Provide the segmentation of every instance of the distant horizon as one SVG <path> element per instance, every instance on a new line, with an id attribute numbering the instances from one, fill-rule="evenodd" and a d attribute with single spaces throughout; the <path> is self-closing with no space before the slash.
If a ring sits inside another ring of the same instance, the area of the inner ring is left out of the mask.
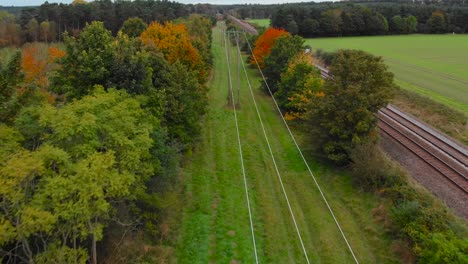
<path id="1" fill-rule="evenodd" d="M 243 0 L 239 1 L 233 0 L 178 0 L 174 1 L 185 4 L 201 4 L 224 5 L 228 5 L 251 4 L 262 4 L 260 5 L 277 4 L 295 3 L 306 2 L 325 2 L 326 0 L 305 1 L 303 0 Z M 43 0 L 0 0 L 0 6 L 10 7 L 11 6 L 19 7 L 28 6 L 40 6 L 47 1 Z M 69 4 L 74 0 L 49 0 L 46 2 L 52 3 L 60 3 Z M 330 2 L 335 2 L 331 1 L 327 0 Z M 87 2 L 92 2 L 91 0 Z"/>

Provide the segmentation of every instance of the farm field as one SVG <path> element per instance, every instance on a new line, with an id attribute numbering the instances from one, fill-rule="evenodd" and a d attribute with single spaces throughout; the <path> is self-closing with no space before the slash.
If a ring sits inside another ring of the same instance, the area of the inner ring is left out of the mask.
<path id="1" fill-rule="evenodd" d="M 413 91 L 468 114 L 468 35 L 405 35 L 403 36 L 353 37 L 339 38 L 325 38 L 309 39 L 305 42 L 314 49 L 322 49 L 326 51 L 331 51 L 339 49 L 360 49 L 382 57 L 395 75 L 395 81 L 401 88 Z"/>
<path id="2" fill-rule="evenodd" d="M 233 110 L 227 106 L 228 83 L 226 51 L 223 45 L 222 22 L 213 31 L 214 72 L 208 85 L 210 105 L 203 124 L 202 136 L 189 164 L 182 171 L 187 199 L 184 203 L 182 221 L 175 254 L 178 263 L 255 263 L 252 238 L 243 179 Z M 241 65 L 240 78 L 233 78 L 233 86 L 237 88 L 237 80 L 240 80 L 240 107 L 237 111 L 249 197 L 251 205 L 259 263 L 306 263 L 304 255 L 269 152 Z M 254 89 L 254 93 L 277 164 L 308 255 L 311 263 L 352 263 L 353 259 L 348 249 L 296 149 L 270 98 L 259 90 L 260 77 L 255 69 L 247 68 L 249 78 Z M 365 263 L 396 263 L 397 259 L 390 251 L 390 241 L 385 239 L 383 228 L 372 216 L 372 209 L 379 205 L 374 196 L 360 192 L 352 187 L 350 177 L 342 171 L 333 170 L 316 162 L 308 160 L 360 262 Z M 232 75 L 237 76 L 235 48 L 230 47 Z"/>
<path id="3" fill-rule="evenodd" d="M 246 21 L 252 24 L 256 24 L 263 27 L 269 27 L 270 25 L 270 19 L 247 19 Z"/>

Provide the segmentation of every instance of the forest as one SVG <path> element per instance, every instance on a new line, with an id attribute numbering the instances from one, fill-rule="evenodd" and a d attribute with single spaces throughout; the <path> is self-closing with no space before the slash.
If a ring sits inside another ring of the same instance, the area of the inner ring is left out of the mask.
<path id="1" fill-rule="evenodd" d="M 130 230 L 145 229 L 145 236 L 155 239 L 162 235 L 158 227 L 161 201 L 165 185 L 170 185 L 184 153 L 189 152 L 200 130 L 200 120 L 207 106 L 206 83 L 212 62 L 210 49 L 212 20 L 199 15 L 187 15 L 181 5 L 170 2 L 137 1 L 136 4 L 156 4 L 158 12 L 142 8 L 150 13 L 142 18 L 133 17 L 123 21 L 95 21 L 107 16 L 104 11 L 127 10 L 128 14 L 119 18 L 141 14 L 132 13 L 131 5 L 120 9 L 108 9 L 104 5 L 110 1 L 95 2 L 89 7 L 76 1 L 71 5 L 44 5 L 35 9 L 23 10 L 17 26 L 12 15 L 2 11 L 2 39 L 5 46 L 27 41 L 39 41 L 48 42 L 58 40 L 58 34 L 64 31 L 62 44 L 28 43 L 19 48 L 10 47 L 3 50 L 0 59 L 0 165 L 0 256 L 8 263 L 96 263 L 105 254 L 99 242 L 108 237 L 110 231 L 124 234 Z M 9 34 L 11 28 L 26 29 L 24 39 L 17 43 Z M 82 11 L 86 18 L 78 14 L 55 16 L 57 10 Z M 45 28 L 44 23 L 56 23 L 57 27 L 51 36 Z M 38 12 L 38 20 L 26 19 L 31 12 Z M 157 21 L 178 18 L 177 22 L 158 23 Z M 125 1 L 112 4 L 118 6 L 132 3 Z M 169 8 L 160 9 L 163 4 Z"/>
<path id="2" fill-rule="evenodd" d="M 462 1 L 448 1 L 444 2 L 434 1 L 419 2 L 407 1 L 349 1 L 345 2 L 306 3 L 264 6 L 251 5 L 233 8 L 230 12 L 242 18 L 271 18 L 271 25 L 278 28 L 283 28 L 292 33 L 307 37 L 352 36 L 399 34 L 424 33 L 468 33 L 468 5 Z"/>
<path id="3" fill-rule="evenodd" d="M 0 6 L 0 46 L 11 45 L 21 45 L 22 43 L 36 41 L 61 41 L 63 32 L 67 32 L 73 36 L 77 36 L 82 28 L 92 21 L 102 21 L 107 29 L 108 29 L 115 35 L 128 18 L 137 17 L 141 18 L 146 24 L 155 21 L 161 22 L 168 21 L 194 13 L 207 14 L 215 15 L 213 7 L 201 4 L 195 5 L 186 5 L 171 1 L 152 1 L 100 0 L 87 2 L 82 0 L 75 0 L 70 4 L 45 3 L 36 7 L 4 7 Z"/>

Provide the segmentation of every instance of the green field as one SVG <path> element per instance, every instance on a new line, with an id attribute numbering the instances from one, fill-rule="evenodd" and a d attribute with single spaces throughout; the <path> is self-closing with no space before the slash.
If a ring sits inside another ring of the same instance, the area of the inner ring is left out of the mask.
<path id="1" fill-rule="evenodd" d="M 227 74 L 227 62 L 220 22 L 213 32 L 214 71 L 209 86 L 210 90 L 209 97 L 210 105 L 203 124 L 202 136 L 197 147 L 193 152 L 191 161 L 182 171 L 185 188 L 185 197 L 182 221 L 175 253 L 175 262 L 184 263 L 254 263 L 253 246 L 240 161 L 233 109 L 227 106 L 228 79 Z M 243 72 L 237 79 L 235 48 L 230 48 L 231 66 L 234 76 L 233 83 L 235 88 L 240 79 L 240 107 L 237 111 L 246 172 L 260 263 L 305 263 L 305 259 L 274 168 Z M 352 257 L 309 174 L 271 101 L 259 88 L 259 73 L 254 69 L 247 68 L 250 80 L 254 87 L 254 92 L 277 163 L 311 263 L 353 263 Z M 396 263 L 397 259 L 389 249 L 391 244 L 385 237 L 383 227 L 372 217 L 372 211 L 379 203 L 374 196 L 359 191 L 352 187 L 349 175 L 341 171 L 335 171 L 310 159 L 311 165 L 353 248 L 361 263 Z"/>
<path id="2" fill-rule="evenodd" d="M 258 26 L 265 27 L 269 27 L 270 25 L 270 19 L 247 19 L 246 21 L 252 24 L 257 24 Z"/>
<path id="3" fill-rule="evenodd" d="M 320 48 L 327 51 L 342 49 L 360 49 L 383 57 L 395 75 L 396 83 L 401 87 L 421 94 L 466 113 L 468 112 L 468 35 L 405 35 L 403 36 L 346 37 L 342 38 L 327 38 L 309 39 L 305 42 L 315 49 Z"/>

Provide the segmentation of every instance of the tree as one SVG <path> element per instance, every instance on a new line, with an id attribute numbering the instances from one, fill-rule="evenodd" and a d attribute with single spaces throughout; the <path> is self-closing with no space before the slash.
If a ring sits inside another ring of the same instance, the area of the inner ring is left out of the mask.
<path id="1" fill-rule="evenodd" d="M 12 57 L 10 61 L 3 66 L 0 62 L 0 109 L 2 114 L 0 116 L 0 122 L 11 122 L 13 117 L 17 111 L 16 100 L 14 96 L 17 91 L 17 85 L 22 81 L 24 77 L 21 71 L 21 61 L 22 59 L 21 52 L 16 52 Z"/>
<path id="2" fill-rule="evenodd" d="M 431 16 L 428 20 L 427 22 L 429 26 L 430 33 L 442 33 L 446 32 L 446 24 L 445 17 L 443 13 L 439 11 L 435 11 L 437 12 L 433 12 Z"/>
<path id="3" fill-rule="evenodd" d="M 299 28 L 297 23 L 295 22 L 297 21 L 291 20 L 287 25 L 285 29 L 291 34 L 295 35 L 296 34 L 299 32 Z"/>
<path id="4" fill-rule="evenodd" d="M 263 71 L 265 76 L 267 79 L 270 89 L 274 94 L 278 89 L 278 82 L 280 81 L 281 75 L 287 69 L 289 61 L 297 55 L 303 50 L 304 39 L 302 37 L 298 36 L 285 35 L 278 38 L 277 39 L 271 48 L 271 52 L 265 57 L 264 62 L 265 67 Z"/>
<path id="5" fill-rule="evenodd" d="M 337 52 L 330 69 L 333 77 L 327 80 L 323 87 L 324 96 L 317 99 L 313 99 L 309 107 L 310 140 L 315 143 L 319 150 L 325 154 L 327 158 L 339 164 L 346 164 L 349 160 L 350 151 L 357 145 L 364 143 L 375 138 L 377 134 L 376 129 L 377 119 L 375 115 L 378 110 L 387 104 L 391 97 L 394 89 L 393 76 L 388 70 L 381 57 L 376 57 L 362 51 L 350 50 L 342 50 Z"/>
<path id="6" fill-rule="evenodd" d="M 185 65 L 178 62 L 171 66 L 172 77 L 169 83 L 164 87 L 166 91 L 166 101 L 164 119 L 164 123 L 168 128 L 170 137 L 181 143 L 183 148 L 186 149 L 193 141 L 200 132 L 200 126 L 199 121 L 201 117 L 205 112 L 207 103 L 206 88 L 198 83 L 194 72 L 188 71 Z"/>
<path id="7" fill-rule="evenodd" d="M 336 36 L 341 35 L 342 31 L 341 27 L 342 27 L 343 22 L 341 18 L 341 13 L 342 11 L 338 9 L 334 9 L 336 10 L 330 10 L 326 11 L 321 14 L 320 23 L 321 28 L 324 33 L 328 36 Z"/>
<path id="8" fill-rule="evenodd" d="M 2 46 L 13 45 L 19 45 L 21 41 L 21 27 L 20 25 L 15 23 L 15 16 L 5 11 L 0 11 L 0 47 Z"/>
<path id="9" fill-rule="evenodd" d="M 153 87 L 152 80 L 153 72 L 160 70 L 159 68 L 153 69 L 149 63 L 151 54 L 140 48 L 138 44 L 138 41 L 129 37 L 121 32 L 120 31 L 114 44 L 114 60 L 110 69 L 111 74 L 107 82 L 109 87 L 113 87 L 126 90 L 129 94 L 148 94 Z"/>
<path id="10" fill-rule="evenodd" d="M 417 28 L 418 22 L 416 17 L 411 15 L 405 18 L 406 26 L 406 30 L 408 34 L 411 34 L 417 32 Z"/>
<path id="11" fill-rule="evenodd" d="M 146 30 L 147 26 L 147 25 L 141 18 L 137 17 L 133 17 L 128 19 L 123 23 L 121 30 L 122 32 L 132 38 L 138 37 Z"/>
<path id="12" fill-rule="evenodd" d="M 46 70 L 47 62 L 48 61 L 36 59 L 37 53 L 37 47 L 33 45 L 25 45 L 23 50 L 22 63 L 21 65 L 24 73 L 24 80 L 27 85 L 33 87 L 41 89 L 46 89 L 48 86 L 48 78 Z"/>
<path id="13" fill-rule="evenodd" d="M 48 43 L 51 38 L 51 27 L 49 22 L 48 21 L 44 21 L 40 23 L 40 39 Z"/>
<path id="14" fill-rule="evenodd" d="M 402 34 L 402 33 L 406 33 L 406 22 L 401 16 L 397 15 L 393 17 L 392 18 L 390 22 L 390 30 L 395 33 Z"/>
<path id="15" fill-rule="evenodd" d="M 322 86 L 324 81 L 321 77 L 320 72 L 313 64 L 310 54 L 305 53 L 301 53 L 291 60 L 286 71 L 281 74 L 281 80 L 278 85 L 278 91 L 275 96 L 281 109 L 285 111 L 285 116 L 287 120 L 302 119 L 312 98 L 316 96 L 323 96 Z"/>
<path id="16" fill-rule="evenodd" d="M 289 33 L 283 29 L 269 28 L 260 36 L 259 36 L 257 40 L 254 45 L 253 54 L 251 57 L 250 64 L 255 65 L 257 61 L 261 69 L 265 67 L 264 59 L 270 52 L 272 47 L 277 39 L 282 36 L 289 35 Z"/>
<path id="17" fill-rule="evenodd" d="M 151 177 L 157 163 L 150 152 L 153 142 L 150 135 L 158 125 L 158 121 L 147 114 L 138 101 L 124 92 L 111 89 L 106 93 L 102 87 L 96 87 L 94 93 L 59 108 L 47 104 L 36 109 L 39 114 L 34 117 L 41 128 L 40 132 L 43 141 L 37 149 L 31 150 L 22 148 L 23 137 L 17 130 L 0 125 L 0 161 L 3 165 L 0 169 L 0 196 L 2 203 L 0 214 L 0 243 L 1 247 L 18 244 L 23 252 L 18 258 L 25 256 L 25 260 L 42 262 L 51 257 L 65 261 L 83 263 L 87 256 L 82 246 L 90 242 L 93 263 L 97 263 L 97 251 L 96 244 L 103 236 L 103 230 L 113 215 L 112 205 L 116 202 L 135 199 L 137 194 L 144 190 L 144 182 Z M 31 247 L 34 240 L 35 248 Z"/>
<path id="18" fill-rule="evenodd" d="M 342 24 L 342 31 L 343 35 L 352 35 L 356 34 L 357 29 L 355 24 L 354 23 L 353 17 L 352 17 L 350 12 L 345 12 L 344 10 L 341 14 Z"/>
<path id="19" fill-rule="evenodd" d="M 199 71 L 200 77 L 204 77 L 204 72 L 202 72 L 203 66 L 199 53 L 193 46 L 190 41 L 190 38 L 185 25 L 176 25 L 168 21 L 165 25 L 153 21 L 142 34 L 141 37 L 143 43 L 148 46 L 155 45 L 163 54 L 167 61 L 171 64 L 173 64 L 178 61 L 189 68 L 191 70 Z"/>
<path id="20" fill-rule="evenodd" d="M 372 35 L 382 35 L 387 33 L 389 29 L 388 22 L 386 18 L 381 14 L 376 12 L 367 12 L 365 16 L 367 34 Z"/>
<path id="21" fill-rule="evenodd" d="M 33 18 L 27 23 L 26 27 L 28 35 L 28 39 L 35 42 L 38 41 L 39 31 L 39 25 L 38 21 L 34 18 Z"/>
<path id="22" fill-rule="evenodd" d="M 102 22 L 93 22 L 85 27 L 78 38 L 65 36 L 66 55 L 58 61 L 63 65 L 58 71 L 58 76 L 54 81 L 55 90 L 61 93 L 65 93 L 72 98 L 78 98 L 90 93 L 94 84 L 105 85 L 111 74 L 110 70 L 114 61 L 113 42 L 113 38 L 110 31 L 106 30 Z"/>
<path id="23" fill-rule="evenodd" d="M 191 14 L 187 20 L 182 22 L 186 25 L 193 46 L 197 49 L 204 63 L 208 66 L 212 64 L 211 44 L 212 40 L 212 22 L 208 18 L 195 14 Z"/>
<path id="24" fill-rule="evenodd" d="M 310 18 L 308 18 L 304 20 L 301 27 L 300 26 L 300 31 L 305 37 L 309 37 L 318 35 L 320 31 L 320 25 L 318 21 L 314 19 Z"/>

